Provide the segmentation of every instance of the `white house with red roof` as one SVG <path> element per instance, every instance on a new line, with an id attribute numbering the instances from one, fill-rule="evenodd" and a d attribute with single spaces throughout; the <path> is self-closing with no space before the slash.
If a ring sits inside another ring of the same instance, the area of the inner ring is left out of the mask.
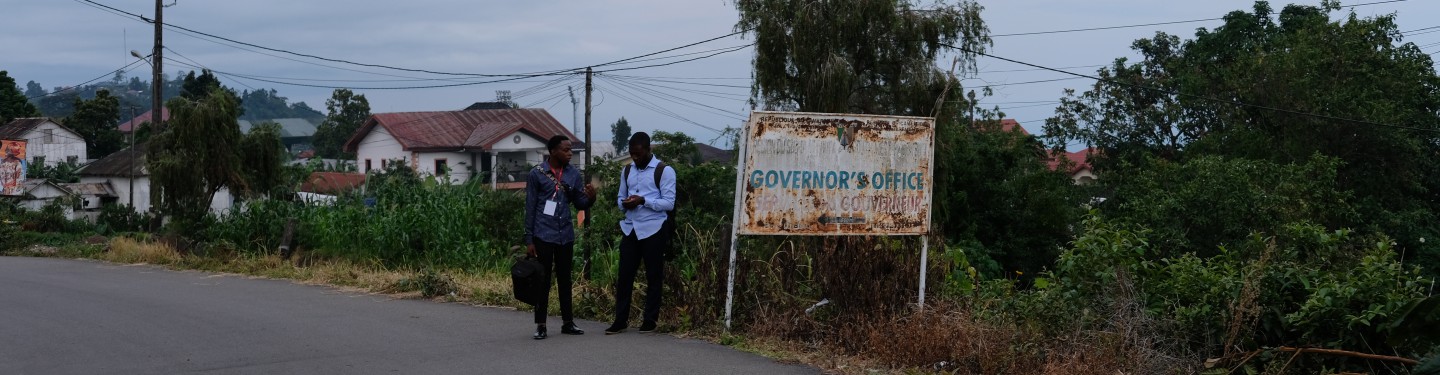
<path id="1" fill-rule="evenodd" d="M 502 108 L 452 111 L 386 113 L 373 114 L 344 145 L 345 152 L 355 152 L 357 170 L 365 173 L 382 170 L 393 162 L 403 162 L 422 175 L 439 176 L 451 183 L 461 183 L 474 177 L 491 183 L 524 182 L 526 169 L 543 162 L 546 153 L 545 142 L 555 134 L 570 137 L 575 148 L 573 163 L 583 162 L 583 143 L 544 109 L 528 108 Z"/>
<path id="2" fill-rule="evenodd" d="M 1089 184 L 1095 182 L 1097 178 L 1088 160 L 1091 155 L 1097 152 L 1094 148 L 1087 148 L 1083 150 L 1072 152 L 1053 152 L 1046 165 L 1052 170 L 1059 170 L 1063 168 L 1069 168 L 1065 171 L 1075 184 Z M 1011 132 L 1017 131 L 1026 135 L 1031 135 L 1026 129 L 1014 119 L 1002 119 L 1000 123 L 1002 131 Z"/>

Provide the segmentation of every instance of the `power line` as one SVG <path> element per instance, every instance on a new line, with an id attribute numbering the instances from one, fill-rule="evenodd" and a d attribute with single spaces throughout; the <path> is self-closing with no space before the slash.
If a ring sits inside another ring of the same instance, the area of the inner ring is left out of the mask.
<path id="1" fill-rule="evenodd" d="M 647 101 L 642 98 L 634 98 L 628 97 L 619 91 L 613 92 L 618 98 L 668 117 L 700 127 L 718 133 L 723 133 L 722 131 L 699 123 L 684 117 L 672 111 L 667 110 L 651 102 Z M 610 91 L 600 86 L 596 86 L 596 91 Z M 622 91 L 625 88 L 621 87 Z"/>
<path id="2" fill-rule="evenodd" d="M 613 61 L 589 66 L 592 67 L 597 67 L 610 65 L 647 57 L 663 53 L 677 50 L 705 43 L 741 34 L 750 30 L 748 29 L 738 31 L 725 35 L 689 44 L 652 53 Z"/>
<path id="3" fill-rule="evenodd" d="M 463 82 L 462 80 L 454 78 L 423 78 L 367 71 L 330 65 L 287 57 L 247 48 L 242 46 L 228 44 L 207 38 L 201 37 L 183 30 L 178 30 L 180 35 L 214 44 L 270 57 L 316 66 L 339 70 L 389 77 L 403 78 L 413 81 L 448 81 Z M 385 82 L 378 80 L 374 81 L 356 80 L 358 82 Z M 267 77 L 266 78 L 282 79 L 284 78 Z"/>
<path id="4" fill-rule="evenodd" d="M 1038 35 L 1077 32 L 1103 30 L 1153 26 L 1177 24 L 1211 21 L 1220 20 L 1224 18 L 1209 18 L 1205 19 L 1201 19 L 1153 23 L 1130 25 L 1086 28 L 1061 30 L 1015 33 L 991 35 L 991 38 L 1000 37 Z"/>
<path id="5" fill-rule="evenodd" d="M 719 112 L 711 112 L 729 117 L 737 120 L 744 121 L 744 117 L 736 113 L 683 98 L 668 96 L 650 89 L 620 80 L 613 80 L 612 82 L 632 88 L 638 91 L 643 92 L 658 98 L 682 105 L 691 104 L 691 108 L 702 109 L 693 106 L 698 106 L 710 109 Z M 600 78 L 609 80 L 610 78 L 601 75 Z"/>
<path id="6" fill-rule="evenodd" d="M 713 57 L 722 54 L 737 51 L 754 45 L 750 44 L 698 57 L 665 63 L 641 66 L 634 67 L 618 68 L 606 70 L 595 70 L 596 73 L 631 70 L 665 66 L 672 65 L 680 63 L 693 61 Z"/>
<path id="7" fill-rule="evenodd" d="M 447 72 L 397 67 L 379 64 L 362 63 L 341 59 L 330 58 L 263 46 L 251 43 L 244 42 L 191 29 L 171 23 L 165 23 L 163 26 L 185 31 L 204 36 L 229 42 L 270 51 L 332 62 L 362 66 L 423 73 L 442 75 L 488 77 L 507 77 L 545 75 L 543 73 L 553 73 L 565 71 L 561 70 L 521 74 L 496 74 L 462 73 Z M 154 23 L 153 19 L 95 2 L 91 0 L 80 0 L 138 18 L 147 23 Z"/>
<path id="8" fill-rule="evenodd" d="M 988 87 L 1009 86 L 1030 84 L 1072 80 L 1078 79 L 1082 79 L 1082 77 L 1067 77 L 1065 78 L 1061 78 L 1040 80 L 1020 82 L 1009 83 L 989 84 L 981 85 L 981 87 Z"/>
<path id="9" fill-rule="evenodd" d="M 459 73 L 397 67 L 379 64 L 362 63 L 341 59 L 328 58 L 319 56 L 263 46 L 236 40 L 183 27 L 175 24 L 167 23 L 163 26 L 233 43 L 260 49 L 320 60 L 362 66 L 441 75 L 483 77 L 530 77 L 573 73 L 581 68 L 562 69 L 538 72 L 509 74 Z M 740 34 L 749 30 L 741 30 L 729 34 L 660 51 L 594 65 L 592 67 L 612 65 L 648 57 L 698 45 Z M 129 12 L 96 2 L 92 0 L 77 0 L 98 6 L 136 18 L 148 23 L 154 23 L 154 21 L 141 15 Z M 721 53 L 731 52 L 739 48 L 704 56 L 700 58 L 688 59 L 669 63 L 611 70 L 626 70 L 671 65 L 676 63 L 692 61 L 717 55 Z"/>
<path id="10" fill-rule="evenodd" d="M 1051 34 L 1077 32 L 1117 29 L 1165 25 L 1189 23 L 1223 20 L 1223 18 L 1211 18 L 1190 20 L 1163 22 L 1130 25 L 1099 27 L 1059 30 L 1003 34 L 989 35 L 993 38 L 998 37 L 1021 36 Z M 1350 8 L 1371 5 L 1390 3 L 1408 1 L 1406 0 L 1388 0 L 1344 6 L 1341 8 Z"/>
<path id="11" fill-rule="evenodd" d="M 1267 110 L 1271 111 L 1336 121 L 1429 132 L 1435 132 L 1436 130 L 1350 119 L 1326 115 L 1240 102 L 1210 97 L 1201 95 L 1191 94 L 1129 83 L 1066 71 L 993 55 L 987 53 L 970 50 L 966 48 L 942 43 L 942 45 L 969 53 L 1036 68 L 1058 72 L 1108 83 L 1153 91 L 1170 95 L 1189 97 L 1214 102 Z"/>
<path id="12" fill-rule="evenodd" d="M 437 85 L 404 86 L 392 87 L 370 87 L 336 86 L 289 82 L 261 78 L 259 77 L 211 69 L 212 73 L 256 81 L 285 85 L 304 87 L 331 89 L 370 90 L 402 90 L 423 89 L 446 88 L 490 84 L 494 83 L 519 81 L 524 79 L 550 75 L 561 75 L 561 73 L 551 74 L 544 74 L 525 76 L 520 76 L 483 81 L 478 81 Z M 578 73 L 562 73 L 566 75 L 573 75 Z"/>
<path id="13" fill-rule="evenodd" d="M 76 85 L 67 88 L 42 95 L 31 97 L 27 95 L 26 100 L 33 100 L 60 94 L 69 91 L 77 91 L 82 87 L 89 84 L 104 78 L 108 76 L 112 76 L 116 73 L 123 72 L 127 72 L 132 69 L 133 66 L 141 61 L 137 59 L 126 65 L 114 70 L 109 71 L 102 75 Z"/>
<path id="14" fill-rule="evenodd" d="M 611 75 L 610 77 L 626 80 L 633 83 L 642 84 L 652 87 L 662 88 L 683 93 L 700 95 L 723 99 L 742 101 L 748 100 L 748 94 L 741 94 L 713 91 L 694 89 L 689 89 L 676 87 L 653 83 L 653 80 L 647 80 L 642 77 L 622 76 Z"/>
<path id="15" fill-rule="evenodd" d="M 717 87 L 736 88 L 750 89 L 751 87 L 747 85 L 737 85 L 715 84 L 707 83 L 689 82 L 670 80 L 665 79 L 639 76 L 619 75 L 610 75 L 613 77 L 660 82 L 692 85 Z"/>

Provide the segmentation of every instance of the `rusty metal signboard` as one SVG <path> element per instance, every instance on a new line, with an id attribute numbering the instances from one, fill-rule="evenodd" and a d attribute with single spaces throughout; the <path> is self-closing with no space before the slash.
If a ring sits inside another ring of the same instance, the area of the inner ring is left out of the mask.
<path id="1" fill-rule="evenodd" d="M 934 126 L 933 118 L 865 115 L 754 111 L 745 128 L 737 187 L 739 235 L 920 235 L 928 232 L 931 214 Z"/>

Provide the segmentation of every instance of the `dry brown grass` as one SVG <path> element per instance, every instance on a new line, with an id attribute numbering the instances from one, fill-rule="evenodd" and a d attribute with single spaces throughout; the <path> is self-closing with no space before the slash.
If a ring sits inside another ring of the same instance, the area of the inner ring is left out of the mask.
<path id="1" fill-rule="evenodd" d="M 99 257 L 103 260 L 121 263 L 137 263 L 169 265 L 179 262 L 182 257 L 174 248 L 157 242 L 143 242 L 124 237 L 117 237 L 110 240 L 108 249 Z"/>
<path id="2" fill-rule="evenodd" d="M 1061 336 L 1046 336 L 1035 329 L 1008 322 L 998 322 L 977 318 L 967 307 L 938 301 L 922 311 L 911 310 L 885 314 L 845 314 L 827 317 L 820 321 L 798 311 L 765 310 L 746 332 L 759 346 L 777 352 L 765 354 L 784 360 L 792 360 L 842 374 L 909 373 L 995 374 L 1182 374 L 1197 371 L 1187 359 L 1175 359 L 1161 347 L 1165 337 L 1132 310 L 1117 309 L 1108 329 L 1101 331 L 1078 330 Z"/>
<path id="3" fill-rule="evenodd" d="M 841 314 L 842 309 L 822 309 L 820 319 L 805 314 L 802 307 L 772 304 L 758 306 L 742 337 L 695 329 L 674 334 L 724 342 L 740 349 L 782 361 L 810 365 L 830 373 L 849 374 L 904 373 L 1006 374 L 1083 374 L 1153 373 L 1153 346 L 1143 340 L 1148 332 L 1141 323 L 1134 322 L 1135 312 L 1117 307 L 1113 327 L 1105 332 L 1078 332 L 1062 337 L 1047 337 L 1028 327 L 979 319 L 964 306 L 936 301 L 922 311 L 906 308 L 881 308 L 866 314 Z M 289 261 L 274 255 L 226 257 L 222 259 L 185 256 L 162 244 L 116 237 L 101 258 L 108 261 L 152 264 L 291 280 L 301 283 L 332 286 L 353 292 L 382 294 L 398 298 L 421 298 L 420 291 L 396 289 L 404 281 L 416 277 L 418 270 L 388 270 L 378 264 L 309 258 L 302 254 Z M 486 306 L 529 309 L 513 299 L 507 274 L 446 272 L 456 285 L 456 292 L 436 299 Z M 606 316 L 613 300 L 607 287 L 576 281 L 576 309 L 591 307 L 594 311 L 576 311 L 581 316 Z M 552 314 L 558 314 L 555 290 L 551 290 Z"/>

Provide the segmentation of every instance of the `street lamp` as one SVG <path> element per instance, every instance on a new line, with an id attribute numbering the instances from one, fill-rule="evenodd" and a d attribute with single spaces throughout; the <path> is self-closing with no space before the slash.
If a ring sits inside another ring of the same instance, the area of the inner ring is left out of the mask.
<path id="1" fill-rule="evenodd" d="M 134 141 L 138 128 L 135 122 L 134 108 L 132 105 L 131 109 L 132 115 L 130 123 L 131 128 L 129 134 L 129 145 L 130 161 L 128 171 L 129 198 L 128 203 L 133 213 L 138 211 L 138 207 L 134 201 L 135 160 L 136 156 Z M 158 129 L 159 125 L 160 113 L 159 109 L 160 103 L 161 84 L 158 80 L 158 69 L 155 69 L 155 82 L 152 82 L 152 113 L 151 120 L 152 128 Z M 130 55 L 145 61 L 146 57 L 140 55 L 138 51 L 132 50 Z M 155 62 L 146 60 L 154 68 L 155 68 Z"/>
<path id="2" fill-rule="evenodd" d="M 153 128 L 158 129 L 160 126 L 160 112 L 162 97 L 163 84 L 159 67 L 159 60 L 147 59 L 147 56 L 142 56 L 137 50 L 131 50 L 130 54 L 135 57 L 146 61 L 152 66 L 152 100 L 151 123 Z M 132 122 L 132 133 L 135 130 Z"/>

